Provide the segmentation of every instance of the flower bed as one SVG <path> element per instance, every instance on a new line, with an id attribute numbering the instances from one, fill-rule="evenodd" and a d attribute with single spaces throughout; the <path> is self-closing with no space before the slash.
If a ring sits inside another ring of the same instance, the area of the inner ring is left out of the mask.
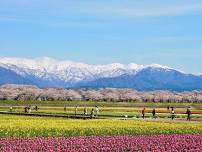
<path id="1" fill-rule="evenodd" d="M 4 152 L 19 151 L 50 151 L 48 152 L 55 151 L 60 152 L 64 151 L 79 152 L 85 152 L 90 151 L 97 152 L 101 151 L 105 152 L 112 151 L 118 151 L 116 152 L 123 151 L 160 151 L 189 151 L 198 152 L 202 151 L 202 135 L 157 135 L 147 136 L 105 136 L 83 137 L 60 137 L 38 138 L 0 138 L 0 151 Z"/>

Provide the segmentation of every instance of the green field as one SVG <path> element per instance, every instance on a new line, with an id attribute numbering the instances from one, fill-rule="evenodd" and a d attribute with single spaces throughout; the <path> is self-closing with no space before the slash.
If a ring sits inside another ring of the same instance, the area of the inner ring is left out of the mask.
<path id="1" fill-rule="evenodd" d="M 85 106 L 94 106 L 96 105 L 102 107 L 165 107 L 169 106 L 180 107 L 185 107 L 190 106 L 202 108 L 202 103 L 167 103 L 169 102 L 162 103 L 156 102 L 158 103 L 152 102 L 117 102 L 112 102 L 94 101 L 25 101 L 7 100 L 0 100 L 0 105 L 14 105 L 18 106 L 31 105 L 44 105 L 59 106 L 63 105 L 72 106 L 76 105 Z"/>

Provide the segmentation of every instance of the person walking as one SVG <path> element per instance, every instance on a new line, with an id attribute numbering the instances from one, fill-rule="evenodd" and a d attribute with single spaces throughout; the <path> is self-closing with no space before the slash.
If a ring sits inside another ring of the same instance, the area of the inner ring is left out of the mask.
<path id="1" fill-rule="evenodd" d="M 28 107 L 26 105 L 24 108 L 24 112 L 27 113 L 28 113 Z"/>
<path id="2" fill-rule="evenodd" d="M 145 110 L 147 109 L 143 108 L 142 113 L 142 117 L 144 120 L 145 116 Z"/>
<path id="3" fill-rule="evenodd" d="M 170 106 L 167 106 L 167 110 L 171 109 L 170 108 Z"/>
<path id="4" fill-rule="evenodd" d="M 156 119 L 156 112 L 155 107 L 152 111 L 152 115 L 153 117 L 151 118 Z"/>
<path id="5" fill-rule="evenodd" d="M 190 121 L 191 119 L 191 111 L 189 107 L 188 107 L 186 112 L 187 116 L 187 121 Z"/>
<path id="6" fill-rule="evenodd" d="M 91 113 L 90 117 L 91 115 L 91 120 L 94 116 L 94 109 L 92 107 Z"/>
<path id="7" fill-rule="evenodd" d="M 171 118 L 173 121 L 175 117 L 175 113 L 174 108 L 171 112 Z"/>
<path id="8" fill-rule="evenodd" d="M 37 107 L 39 106 L 35 106 L 35 111 L 37 112 L 39 108 Z"/>

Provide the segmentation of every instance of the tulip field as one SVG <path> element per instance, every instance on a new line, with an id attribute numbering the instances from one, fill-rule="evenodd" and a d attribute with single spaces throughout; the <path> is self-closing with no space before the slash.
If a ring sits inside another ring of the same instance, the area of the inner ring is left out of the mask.
<path id="1" fill-rule="evenodd" d="M 163 122 L 158 122 L 138 120 L 128 120 L 106 119 L 92 119 L 88 120 L 68 119 L 64 118 L 40 117 L 22 116 L 6 115 L 0 115 L 0 137 L 50 137 L 73 136 L 95 136 L 116 135 L 114 136 L 121 135 L 144 135 L 167 134 L 202 134 L 202 123 L 182 123 L 169 122 L 171 123 Z"/>
<path id="2" fill-rule="evenodd" d="M 174 151 L 197 152 L 202 152 L 202 109 L 200 105 L 196 106 L 192 106 L 192 121 L 187 121 L 185 112 L 187 107 L 176 107 L 177 118 L 173 122 L 170 118 L 170 110 L 167 110 L 167 106 L 156 106 L 157 115 L 157 119 L 152 119 L 151 112 L 153 108 L 148 105 L 146 109 L 146 119 L 141 119 L 141 113 L 142 107 L 118 106 L 113 107 L 105 105 L 100 105 L 99 109 L 100 111 L 97 119 L 71 119 L 49 116 L 51 117 L 44 117 L 43 114 L 63 115 L 74 115 L 74 105 L 67 105 L 65 112 L 64 109 L 64 105 L 54 106 L 47 104 L 48 105 L 39 106 L 39 110 L 35 111 L 32 105 L 32 114 L 42 114 L 42 116 L 21 115 L 17 115 L 17 113 L 24 114 L 24 106 L 22 105 L 12 106 L 12 111 L 9 115 L 10 105 L 4 105 L 0 106 L 0 111 L 9 113 L 0 114 L 0 151 L 5 152 L 13 152 L 17 151 L 30 152 L 55 152 L 53 151 L 62 152 L 92 152 L 127 152 L 131 151 L 151 152 L 149 151 L 161 152 L 165 151 L 170 152 Z M 82 116 L 83 114 L 84 105 L 78 107 L 77 115 Z M 88 114 L 90 114 L 90 110 L 96 106 L 93 104 L 88 106 Z M 123 117 L 128 114 L 128 118 Z"/>
<path id="3" fill-rule="evenodd" d="M 54 152 L 52 151 L 63 152 L 67 151 L 72 152 L 90 152 L 88 151 L 97 152 L 107 152 L 111 151 L 115 152 L 134 151 L 143 151 L 141 152 L 156 151 L 161 152 L 166 151 L 170 152 L 175 151 L 183 151 L 202 152 L 202 135 L 155 135 L 153 136 L 107 136 L 97 137 L 93 136 L 89 137 L 72 137 L 68 138 L 64 137 L 54 138 L 56 137 L 42 138 L 4 138 L 0 140 L 0 150 L 3 152 L 19 151 L 28 152 L 32 151 L 34 152 L 43 151 Z"/>
<path id="4" fill-rule="evenodd" d="M 198 152 L 202 151 L 201 147 L 202 143 L 202 123 L 172 122 L 161 122 L 138 120 L 129 120 L 107 119 L 98 119 L 82 120 L 61 118 L 24 116 L 4 115 L 0 115 L 0 151 L 6 152 L 19 151 L 82 151 L 104 151 L 156 151 L 194 151 Z"/>

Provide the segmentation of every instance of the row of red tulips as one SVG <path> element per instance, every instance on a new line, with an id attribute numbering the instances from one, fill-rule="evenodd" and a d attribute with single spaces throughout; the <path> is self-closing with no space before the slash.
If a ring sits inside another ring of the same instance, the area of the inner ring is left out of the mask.
<path id="1" fill-rule="evenodd" d="M 154 135 L 152 136 L 119 136 L 85 137 L 61 137 L 39 138 L 0 138 L 0 151 L 5 152 L 23 151 L 25 152 L 46 151 L 51 152 L 55 151 L 60 152 L 90 152 L 88 151 L 97 152 L 101 151 L 103 152 L 116 151 L 114 152 L 131 151 L 146 151 L 144 152 L 153 151 L 169 151 L 167 152 L 176 151 L 183 151 L 202 152 L 202 135 Z"/>

